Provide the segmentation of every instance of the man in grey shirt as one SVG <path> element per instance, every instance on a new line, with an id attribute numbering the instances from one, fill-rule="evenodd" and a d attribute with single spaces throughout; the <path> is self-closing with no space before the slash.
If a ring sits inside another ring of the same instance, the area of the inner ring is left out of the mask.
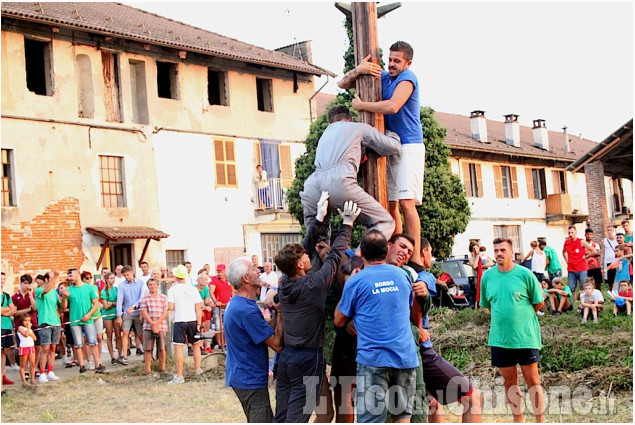
<path id="1" fill-rule="evenodd" d="M 395 226 L 394 220 L 381 204 L 359 186 L 356 180 L 359 166 L 367 148 L 382 156 L 399 155 L 401 151 L 400 138 L 394 133 L 390 132 L 384 135 L 368 124 L 352 122 L 352 117 L 347 105 L 336 105 L 328 111 L 329 125 L 322 135 L 318 143 L 315 160 L 316 171 L 308 177 L 304 184 L 304 190 L 300 193 L 303 210 L 305 227 L 310 228 L 317 212 L 317 204 L 323 191 L 329 192 L 329 212 L 334 213 L 343 206 L 344 202 L 350 200 L 356 203 L 362 212 L 356 221 L 366 227 L 376 229 L 383 233 L 387 239 L 391 237 Z M 328 227 L 330 213 L 326 215 L 325 223 Z"/>

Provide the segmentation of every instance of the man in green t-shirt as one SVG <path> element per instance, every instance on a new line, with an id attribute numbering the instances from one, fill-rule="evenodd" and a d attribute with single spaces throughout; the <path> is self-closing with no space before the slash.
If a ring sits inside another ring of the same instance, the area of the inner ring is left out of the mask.
<path id="1" fill-rule="evenodd" d="M 40 376 L 37 381 L 43 383 L 51 381 L 55 381 L 59 379 L 53 371 L 56 348 L 59 342 L 61 333 L 61 323 L 58 311 L 61 302 L 55 286 L 59 273 L 52 271 L 44 275 L 44 284 L 35 290 L 35 297 L 39 326 L 38 335 L 41 345 L 41 351 L 39 364 L 40 372 Z"/>
<path id="2" fill-rule="evenodd" d="M 96 364 L 95 373 L 106 373 L 105 367 L 100 361 L 100 351 L 98 347 L 95 327 L 91 316 L 100 306 L 99 300 L 94 290 L 88 285 L 82 282 L 80 274 L 77 269 L 68 269 L 68 278 L 72 285 L 67 288 L 62 286 L 61 292 L 62 298 L 62 309 L 65 309 L 68 301 L 69 303 L 69 319 L 74 342 L 75 355 L 78 360 L 80 367 L 79 372 L 83 374 L 86 370 L 84 363 L 84 356 L 82 351 L 83 343 L 83 335 L 86 337 Z"/>
<path id="3" fill-rule="evenodd" d="M 17 310 L 12 299 L 8 294 L 4 292 L 4 288 L 6 277 L 5 273 L 3 271 L 1 274 L 2 300 L 1 317 L 1 331 L 2 335 L 1 342 L 1 360 L 2 384 L 7 386 L 14 383 L 7 378 L 6 379 L 5 372 L 6 356 L 9 351 L 14 349 L 13 328 L 13 324 L 12 317 Z"/>
<path id="4" fill-rule="evenodd" d="M 488 344 L 491 348 L 492 365 L 498 368 L 503 378 L 508 401 L 512 411 L 514 422 L 524 422 L 520 389 L 518 385 L 518 377 L 517 364 L 519 364 L 529 392 L 531 402 L 537 422 L 543 422 L 544 400 L 538 367 L 540 359 L 541 340 L 540 327 L 536 313 L 543 305 L 543 294 L 539 282 L 530 270 L 513 263 L 512 241 L 508 239 L 498 238 L 493 241 L 496 266 L 489 269 L 482 277 L 480 303 L 481 307 L 490 309 L 491 315 L 491 324 Z"/>
<path id="5" fill-rule="evenodd" d="M 545 240 L 539 239 L 539 245 L 540 249 L 545 253 L 547 266 L 546 270 L 549 275 L 549 279 L 552 280 L 557 277 L 562 277 L 562 268 L 559 261 L 557 253 L 553 248 L 547 245 Z"/>

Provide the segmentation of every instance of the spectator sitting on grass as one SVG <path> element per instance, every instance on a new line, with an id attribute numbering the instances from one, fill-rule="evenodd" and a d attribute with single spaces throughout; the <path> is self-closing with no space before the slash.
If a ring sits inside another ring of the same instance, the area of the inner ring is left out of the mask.
<path id="1" fill-rule="evenodd" d="M 572 293 L 570 288 L 566 286 L 561 278 L 555 278 L 552 282 L 553 288 L 548 290 L 550 294 L 549 298 L 551 309 L 551 316 L 557 316 L 562 313 L 573 309 L 571 302 L 572 298 Z"/>
<path id="2" fill-rule="evenodd" d="M 549 295 L 550 297 L 549 289 L 553 289 L 552 288 L 551 280 L 546 277 L 541 280 L 541 286 L 543 294 L 543 305 L 537 313 L 538 316 L 543 316 L 549 309 Z"/>
<path id="3" fill-rule="evenodd" d="M 613 312 L 614 317 L 617 317 L 618 312 L 622 312 L 626 311 L 626 316 L 631 316 L 633 299 L 633 295 L 632 291 L 630 287 L 630 281 L 626 280 L 623 280 L 619 282 L 620 290 L 615 297 L 615 291 L 609 291 L 609 295 L 614 302 L 615 303 L 614 307 Z"/>
<path id="4" fill-rule="evenodd" d="M 599 311 L 602 309 L 603 298 L 601 292 L 595 289 L 595 284 L 594 279 L 591 277 L 586 279 L 580 298 L 580 305 L 582 308 L 583 317 L 581 323 L 585 324 L 590 311 L 592 314 L 594 323 L 599 323 L 598 316 Z"/>

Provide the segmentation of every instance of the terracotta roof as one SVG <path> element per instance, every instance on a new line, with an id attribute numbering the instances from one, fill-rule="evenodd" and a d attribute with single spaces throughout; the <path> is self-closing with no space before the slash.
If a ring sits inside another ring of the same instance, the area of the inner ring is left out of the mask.
<path id="1" fill-rule="evenodd" d="M 246 62 L 318 75 L 337 76 L 334 73 L 286 54 L 262 48 L 148 12 L 119 3 L 105 2 L 3 2 L 1 6 L 2 18 L 9 17 L 74 29 L 132 40 Z"/>
<path id="2" fill-rule="evenodd" d="M 121 227 L 90 227 L 86 228 L 86 231 L 97 236 L 113 241 L 117 241 L 123 239 L 153 239 L 157 240 L 169 237 L 169 235 L 159 230 L 150 227 L 136 226 L 123 226 Z"/>
<path id="3" fill-rule="evenodd" d="M 487 137 L 488 143 L 482 143 L 472 139 L 470 117 L 466 116 L 439 112 L 435 112 L 435 116 L 447 131 L 445 141 L 451 149 L 460 149 L 494 153 L 518 156 L 522 156 L 555 160 L 574 161 L 586 152 L 596 146 L 595 142 L 569 134 L 570 146 L 570 152 L 564 152 L 564 132 L 548 131 L 549 143 L 549 150 L 544 150 L 534 145 L 533 129 L 519 124 L 520 140 L 520 147 L 515 147 L 505 142 L 505 122 L 487 119 Z"/>

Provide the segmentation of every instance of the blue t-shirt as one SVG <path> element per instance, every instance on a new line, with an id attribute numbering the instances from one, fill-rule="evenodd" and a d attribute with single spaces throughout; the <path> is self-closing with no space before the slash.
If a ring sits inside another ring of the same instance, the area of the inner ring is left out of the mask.
<path id="1" fill-rule="evenodd" d="M 268 378 L 268 349 L 264 341 L 274 334 L 274 330 L 268 325 L 255 301 L 239 296 L 233 296 L 229 303 L 224 314 L 224 327 L 227 345 L 226 366 L 226 386 L 246 390 L 267 388 Z"/>
<path id="2" fill-rule="evenodd" d="M 355 327 L 357 331 L 357 363 L 373 367 L 384 367 L 400 369 L 414 368 L 419 365 L 415 342 L 413 338 L 409 320 L 410 308 L 413 298 L 411 281 L 407 272 L 393 265 L 381 264 L 368 267 L 351 277 L 345 284 L 338 309 L 347 317 L 353 317 Z"/>
<path id="3" fill-rule="evenodd" d="M 627 258 L 623 258 L 620 265 L 616 268 L 615 282 L 619 282 L 623 280 L 630 280 L 630 273 L 629 271 L 630 267 L 630 263 L 628 259 Z"/>
<path id="4" fill-rule="evenodd" d="M 417 281 L 421 281 L 427 284 L 429 294 L 432 297 L 436 296 L 437 293 L 436 288 L 436 278 L 430 273 L 424 270 L 418 273 L 418 277 Z M 427 314 L 422 318 L 421 324 L 423 328 L 429 331 L 429 318 Z M 428 348 L 432 347 L 431 337 L 423 343 L 419 343 L 421 347 Z"/>
<path id="5" fill-rule="evenodd" d="M 413 86 L 413 90 L 409 98 L 396 114 L 384 114 L 385 127 L 399 135 L 401 140 L 401 144 L 408 144 L 423 143 L 423 135 L 420 114 L 419 84 L 415 74 L 410 69 L 406 69 L 395 78 L 391 78 L 387 71 L 382 71 L 381 82 L 382 80 L 382 96 L 385 101 L 391 99 L 398 84 L 403 81 L 410 81 Z"/>

